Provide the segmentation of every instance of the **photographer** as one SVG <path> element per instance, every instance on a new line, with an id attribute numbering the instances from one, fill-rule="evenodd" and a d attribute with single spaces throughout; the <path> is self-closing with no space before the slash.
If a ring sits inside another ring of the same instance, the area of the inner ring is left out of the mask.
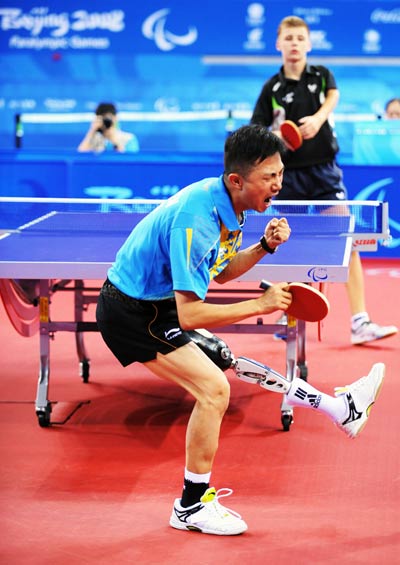
<path id="1" fill-rule="evenodd" d="M 135 135 L 121 130 L 118 125 L 117 112 L 115 105 L 111 103 L 100 103 L 96 109 L 95 114 L 95 118 L 91 124 L 88 131 L 78 147 L 78 152 L 95 152 L 97 153 L 110 150 L 118 152 L 135 152 L 139 151 L 139 144 Z"/>

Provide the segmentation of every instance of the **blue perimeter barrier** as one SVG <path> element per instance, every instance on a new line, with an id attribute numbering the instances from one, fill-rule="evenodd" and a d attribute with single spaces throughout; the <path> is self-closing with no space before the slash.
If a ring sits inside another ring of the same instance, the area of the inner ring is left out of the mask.
<path id="1" fill-rule="evenodd" d="M 7 196 L 85 198 L 89 197 L 104 198 L 167 198 L 189 184 L 205 177 L 219 176 L 223 169 L 223 158 L 221 153 L 196 153 L 169 152 L 129 154 L 104 154 L 98 155 L 56 151 L 50 152 L 19 150 L 0 150 L 0 195 Z M 342 164 L 349 199 L 362 200 L 377 200 L 389 202 L 389 223 L 392 239 L 388 246 L 379 246 L 376 256 L 396 258 L 400 257 L 400 166 L 375 166 Z"/>

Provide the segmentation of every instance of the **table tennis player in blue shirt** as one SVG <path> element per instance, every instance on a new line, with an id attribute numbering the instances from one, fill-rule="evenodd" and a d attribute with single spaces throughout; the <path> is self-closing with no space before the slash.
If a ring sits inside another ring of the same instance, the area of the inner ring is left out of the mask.
<path id="1" fill-rule="evenodd" d="M 108 277 L 111 282 L 126 294 L 145 300 L 162 300 L 174 297 L 174 290 L 191 290 L 204 301 L 210 281 L 222 271 L 236 253 L 241 243 L 241 223 L 235 214 L 221 177 L 205 179 L 187 187 L 165 202 L 144 218 L 128 238 L 125 244 L 118 253 L 114 266 L 110 269 Z M 135 277 L 131 276 L 131 266 L 135 264 Z M 221 225 L 225 226 L 223 240 L 221 240 Z"/>
<path id="2" fill-rule="evenodd" d="M 247 525 L 241 516 L 223 506 L 219 500 L 233 491 L 210 487 L 211 472 L 218 445 L 221 422 L 229 404 L 230 384 L 223 371 L 231 365 L 225 363 L 227 356 L 234 359 L 227 345 L 215 336 L 195 329 L 216 327 L 237 322 L 249 317 L 287 309 L 292 301 L 286 282 L 275 284 L 256 298 L 228 304 L 213 304 L 205 301 L 210 280 L 220 283 L 231 281 L 247 271 L 268 253 L 272 253 L 290 237 L 290 228 L 285 218 L 270 220 L 259 240 L 248 248 L 240 249 L 244 214 L 249 208 L 263 213 L 282 187 L 284 145 L 280 139 L 263 126 L 247 125 L 234 132 L 225 142 L 223 175 L 219 178 L 208 178 L 190 185 L 163 203 L 144 218 L 134 229 L 121 248 L 101 290 L 96 311 L 97 323 L 105 342 L 124 367 L 140 361 L 154 374 L 180 386 L 194 398 L 194 405 L 187 427 L 183 493 L 174 502 L 169 524 L 176 529 L 220 535 L 236 535 L 247 531 Z M 339 391 L 333 396 L 321 392 L 302 379 L 287 380 L 287 402 L 293 405 L 311 408 L 327 415 L 350 437 L 355 437 L 366 423 L 370 407 L 378 394 L 384 375 L 384 364 L 374 364 L 369 374 Z M 262 382 L 255 374 L 254 383 L 268 389 L 268 383 Z M 157 477 L 161 482 L 168 477 Z"/>

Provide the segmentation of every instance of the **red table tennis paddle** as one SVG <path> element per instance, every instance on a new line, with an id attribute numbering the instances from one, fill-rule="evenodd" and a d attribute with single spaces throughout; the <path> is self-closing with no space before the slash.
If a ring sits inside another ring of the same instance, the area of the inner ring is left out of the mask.
<path id="1" fill-rule="evenodd" d="M 280 129 L 281 134 L 283 139 L 290 145 L 293 150 L 296 150 L 300 148 L 303 142 L 302 135 L 298 126 L 294 122 L 290 120 L 286 120 L 281 124 Z"/>
<path id="2" fill-rule="evenodd" d="M 316 322 L 325 318 L 329 312 L 330 306 L 328 301 L 324 294 L 316 289 L 306 284 L 293 282 L 288 284 L 288 289 L 292 296 L 292 303 L 286 311 L 288 314 L 298 319 L 310 322 Z M 266 290 L 272 285 L 268 281 L 262 280 L 259 287 Z"/>

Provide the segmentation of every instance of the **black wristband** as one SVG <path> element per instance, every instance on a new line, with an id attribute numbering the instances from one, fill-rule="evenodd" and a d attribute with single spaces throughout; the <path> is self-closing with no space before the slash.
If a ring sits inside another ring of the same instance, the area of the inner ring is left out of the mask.
<path id="1" fill-rule="evenodd" d="M 259 241 L 263 249 L 264 250 L 268 253 L 270 254 L 274 254 L 276 252 L 277 248 L 278 247 L 273 248 L 273 249 L 269 247 L 266 241 L 265 235 L 263 235 L 260 239 Z"/>

